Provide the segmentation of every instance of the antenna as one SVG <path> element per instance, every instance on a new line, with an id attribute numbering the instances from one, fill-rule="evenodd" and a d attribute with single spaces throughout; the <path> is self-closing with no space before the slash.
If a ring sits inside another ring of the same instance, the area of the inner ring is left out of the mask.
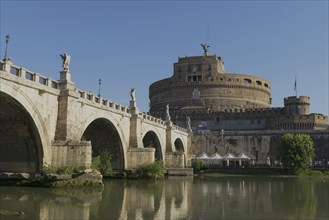
<path id="1" fill-rule="evenodd" d="M 206 44 L 209 45 L 210 32 L 209 28 L 209 24 L 207 24 L 207 37 Z"/>

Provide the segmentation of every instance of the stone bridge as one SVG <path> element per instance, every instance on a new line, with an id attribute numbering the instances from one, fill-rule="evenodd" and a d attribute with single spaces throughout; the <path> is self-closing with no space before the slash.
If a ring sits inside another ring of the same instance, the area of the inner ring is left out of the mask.
<path id="1" fill-rule="evenodd" d="M 129 107 L 118 104 L 89 92 L 81 91 L 72 83 L 69 70 L 60 71 L 60 80 L 54 80 L 15 65 L 8 59 L 0 62 L 0 172 L 26 172 L 33 173 L 40 172 L 43 166 L 49 165 L 58 167 L 65 166 L 90 166 L 92 156 L 98 156 L 105 148 L 110 152 L 113 170 L 121 170 L 134 169 L 143 164 L 162 159 L 167 168 L 184 168 L 189 154 L 191 132 L 186 129 L 173 125 L 169 117 L 164 121 L 141 112 L 137 109 L 136 101 L 133 95 Z"/>

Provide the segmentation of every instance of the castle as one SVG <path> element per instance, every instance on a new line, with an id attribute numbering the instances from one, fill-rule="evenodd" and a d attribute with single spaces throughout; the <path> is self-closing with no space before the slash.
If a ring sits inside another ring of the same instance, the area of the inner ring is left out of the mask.
<path id="1" fill-rule="evenodd" d="M 310 113 L 310 96 L 292 96 L 284 98 L 284 107 L 271 108 L 271 86 L 268 80 L 254 76 L 241 74 L 225 73 L 223 58 L 208 54 L 207 45 L 202 45 L 204 50 L 203 56 L 197 56 L 178 58 L 178 62 L 174 64 L 173 73 L 171 77 L 152 83 L 149 88 L 150 108 L 150 114 L 156 117 L 166 118 L 166 108 L 168 104 L 171 120 L 176 124 L 183 127 L 190 126 L 194 133 L 192 139 L 192 154 L 198 155 L 204 152 L 211 154 L 218 152 L 224 153 L 246 153 L 255 158 L 260 163 L 268 163 L 269 158 L 274 163 L 276 156 L 276 148 L 281 135 L 286 132 L 297 133 L 311 133 L 314 140 L 320 135 L 322 140 L 328 138 L 328 117 L 322 114 Z M 328 143 L 315 141 L 315 145 L 318 159 L 325 158 L 329 160 Z"/>

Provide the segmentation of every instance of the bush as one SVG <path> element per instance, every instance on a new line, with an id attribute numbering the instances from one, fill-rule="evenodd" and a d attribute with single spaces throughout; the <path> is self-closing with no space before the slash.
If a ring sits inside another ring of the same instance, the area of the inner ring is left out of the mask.
<path id="1" fill-rule="evenodd" d="M 315 155 L 315 151 L 313 146 L 313 142 L 310 135 L 304 134 L 292 134 L 286 133 L 282 138 L 280 142 L 279 149 L 279 155 L 281 159 L 283 166 L 289 169 L 290 173 L 295 174 L 299 174 L 303 171 L 308 170 L 310 166 Z"/>
<path id="2" fill-rule="evenodd" d="M 101 153 L 97 156 L 92 158 L 92 162 L 91 167 L 93 169 L 99 170 L 103 176 L 112 176 L 113 174 L 113 172 L 111 162 L 111 156 L 108 150 L 106 149 L 103 150 L 99 152 Z"/>
<path id="3" fill-rule="evenodd" d="M 60 175 L 65 174 L 63 175 L 68 174 L 78 173 L 80 171 L 86 169 L 83 167 L 65 166 L 63 167 L 56 167 L 49 165 L 47 165 L 43 167 L 42 172 L 48 174 L 58 174 Z"/>
<path id="4" fill-rule="evenodd" d="M 164 166 L 162 161 L 156 161 L 154 162 L 143 166 L 139 169 L 137 171 L 138 176 L 142 178 L 155 179 L 159 179 L 164 177 L 164 170 L 165 172 Z"/>
<path id="5" fill-rule="evenodd" d="M 194 160 L 192 165 L 193 169 L 193 172 L 196 173 L 200 173 L 202 166 L 202 161 L 197 159 L 198 160 Z"/>
<path id="6" fill-rule="evenodd" d="M 92 161 L 91 166 L 92 169 L 97 170 L 99 171 L 100 169 L 100 156 L 99 155 L 95 157 L 92 157 Z"/>

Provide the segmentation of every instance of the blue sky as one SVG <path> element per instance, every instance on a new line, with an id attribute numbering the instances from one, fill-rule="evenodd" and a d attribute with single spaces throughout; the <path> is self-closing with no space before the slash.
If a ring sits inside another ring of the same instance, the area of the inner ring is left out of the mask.
<path id="1" fill-rule="evenodd" d="M 5 36 L 10 33 L 9 55 L 16 65 L 23 67 L 54 79 L 59 79 L 59 72 L 62 68 L 59 54 L 65 51 L 71 55 L 71 75 L 76 87 L 87 91 L 91 90 L 98 94 L 98 79 L 102 78 L 101 96 L 127 106 L 130 98 L 129 93 L 131 87 L 136 88 L 137 103 L 141 111 L 148 111 L 148 87 L 152 82 L 172 76 L 173 62 L 177 62 L 178 57 L 202 55 L 201 43 L 208 41 L 211 47 L 208 54 L 216 54 L 224 59 L 226 72 L 254 75 L 270 80 L 272 89 L 272 107 L 283 106 L 283 97 L 295 95 L 294 88 L 295 75 L 297 77 L 298 95 L 306 95 L 311 97 L 311 112 L 329 114 L 328 107 L 328 1 L 5 1 L 1 0 L 0 31 L 1 59 L 4 53 Z"/>

